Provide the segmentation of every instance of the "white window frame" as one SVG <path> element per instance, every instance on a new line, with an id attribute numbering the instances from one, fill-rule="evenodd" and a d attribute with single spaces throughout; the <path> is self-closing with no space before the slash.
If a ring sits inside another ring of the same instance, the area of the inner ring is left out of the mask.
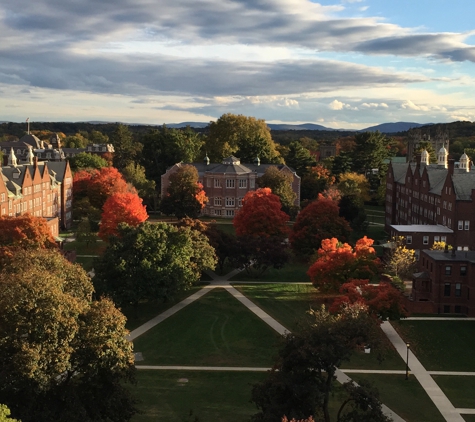
<path id="1" fill-rule="evenodd" d="M 221 206 L 222 204 L 222 198 L 220 197 L 215 197 L 214 200 L 214 206 Z"/>
<path id="2" fill-rule="evenodd" d="M 470 220 L 465 220 L 464 223 L 464 230 L 470 230 Z"/>
<path id="3" fill-rule="evenodd" d="M 406 238 L 406 244 L 412 244 L 412 235 L 407 235 Z"/>
<path id="4" fill-rule="evenodd" d="M 247 179 L 241 179 L 243 178 L 239 179 L 239 187 L 240 189 L 244 189 L 247 188 Z"/>
<path id="5" fill-rule="evenodd" d="M 423 236 L 423 243 L 424 245 L 428 245 L 429 243 L 429 236 Z"/>
<path id="6" fill-rule="evenodd" d="M 235 198 L 233 197 L 226 197 L 225 200 L 225 206 L 228 207 L 234 207 L 235 205 Z"/>
<path id="7" fill-rule="evenodd" d="M 221 179 L 215 178 L 214 181 L 214 187 L 216 188 L 220 188 L 222 187 L 221 183 Z"/>
<path id="8" fill-rule="evenodd" d="M 458 230 L 463 230 L 463 220 L 458 220 Z"/>
<path id="9" fill-rule="evenodd" d="M 235 179 L 226 179 L 226 187 L 227 189 L 231 188 L 235 188 Z"/>

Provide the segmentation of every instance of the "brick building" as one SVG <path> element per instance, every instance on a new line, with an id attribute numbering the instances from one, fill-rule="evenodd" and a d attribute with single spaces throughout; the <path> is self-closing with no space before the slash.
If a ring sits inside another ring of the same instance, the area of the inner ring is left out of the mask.
<path id="1" fill-rule="evenodd" d="M 385 230 L 392 235 L 405 237 L 408 247 L 415 249 L 429 249 L 435 241 L 445 241 L 457 250 L 475 250 L 475 172 L 471 166 L 467 155 L 463 154 L 457 169 L 453 160 L 448 160 L 448 151 L 443 147 L 438 151 L 438 164 L 429 164 L 429 154 L 424 150 L 414 163 L 390 163 L 386 179 L 385 224 Z"/>
<path id="2" fill-rule="evenodd" d="M 264 174 L 267 168 L 273 166 L 278 168 L 282 172 L 292 175 L 292 188 L 297 196 L 295 201 L 295 205 L 299 205 L 300 201 L 300 177 L 289 167 L 285 165 L 271 164 L 262 164 L 257 160 L 252 164 L 241 164 L 240 160 L 234 156 L 230 156 L 221 163 L 209 163 L 208 159 L 201 163 L 190 163 L 197 169 L 200 181 L 209 200 L 207 204 L 203 210 L 202 214 L 212 216 L 220 216 L 229 218 L 233 218 L 236 212 L 242 205 L 242 200 L 246 193 L 257 188 L 256 180 Z M 169 184 L 169 177 L 183 165 L 181 162 L 168 169 L 161 177 L 161 193 L 162 197 L 166 194 Z"/>
<path id="3" fill-rule="evenodd" d="M 412 296 L 411 294 L 413 312 L 442 313 L 461 314 L 475 318 L 475 251 L 461 251 L 453 249 L 452 251 L 445 251 L 425 250 L 421 251 L 419 263 L 419 272 L 413 275 Z"/>
<path id="4" fill-rule="evenodd" d="M 52 221 L 57 220 L 60 228 L 69 228 L 72 223 L 72 175 L 68 161 L 48 162 L 40 162 L 34 157 L 31 147 L 25 164 L 19 164 L 12 147 L 8 156 L 7 166 L 0 167 L 0 216 L 17 216 L 28 213 L 34 216 L 43 217 Z M 55 229 L 53 233 L 57 236 L 59 230 Z"/>

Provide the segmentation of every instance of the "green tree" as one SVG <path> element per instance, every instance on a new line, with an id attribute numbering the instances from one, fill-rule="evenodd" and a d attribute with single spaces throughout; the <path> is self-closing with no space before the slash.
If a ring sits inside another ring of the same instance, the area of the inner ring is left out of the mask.
<path id="1" fill-rule="evenodd" d="M 114 167 L 121 171 L 129 164 L 137 161 L 143 148 L 142 144 L 136 141 L 127 126 L 119 124 L 110 137 L 110 141 L 114 148 L 113 163 Z"/>
<path id="2" fill-rule="evenodd" d="M 90 245 L 88 244 L 97 242 L 96 234 L 92 231 L 91 222 L 88 217 L 82 217 L 78 225 L 77 226 L 75 235 L 77 241 L 86 243 L 86 247 Z"/>
<path id="3" fill-rule="evenodd" d="M 378 349 L 381 339 L 381 333 L 378 322 L 368 314 L 366 308 L 357 304 L 343 308 L 340 314 L 332 315 L 323 307 L 318 310 L 310 310 L 308 319 L 302 322 L 297 331 L 284 336 L 283 344 L 279 352 L 279 358 L 265 381 L 255 384 L 252 391 L 252 400 L 260 410 L 251 420 L 268 422 L 281 420 L 284 415 L 290 418 L 303 419 L 311 416 L 320 417 L 326 422 L 330 422 L 329 403 L 337 369 L 344 361 L 349 361 L 354 352 L 365 345 L 371 344 L 372 349 Z M 371 402 L 379 405 L 374 409 L 365 409 L 370 412 L 377 412 L 379 418 L 369 419 L 360 418 L 354 420 L 361 421 L 385 422 L 389 420 L 382 414 L 379 402 Z M 350 392 L 350 397 L 355 398 L 355 393 Z"/>
<path id="4" fill-rule="evenodd" d="M 429 155 L 429 162 L 432 163 L 437 163 L 437 155 L 438 151 L 436 152 L 431 142 L 426 140 L 422 140 L 418 142 L 418 146 L 415 150 L 415 154 L 421 154 L 423 150 L 427 151 Z M 451 144 L 451 154 L 453 151 L 452 145 Z M 462 148 L 462 152 L 463 154 L 463 150 Z"/>
<path id="5" fill-rule="evenodd" d="M 384 160 L 390 158 L 393 153 L 393 143 L 383 134 L 379 132 L 364 132 L 356 135 L 354 139 L 355 143 L 355 147 L 352 153 L 352 170 L 357 173 L 364 174 L 365 175 L 373 169 L 378 169 L 381 171 Z"/>
<path id="6" fill-rule="evenodd" d="M 351 229 L 358 233 L 365 233 L 368 226 L 367 217 L 366 211 L 360 197 L 356 195 L 345 195 L 340 198 L 338 203 L 339 209 L 339 216 L 344 218 L 350 225 Z"/>
<path id="7" fill-rule="evenodd" d="M 178 292 L 189 288 L 200 279 L 201 273 L 205 268 L 214 269 L 216 264 L 216 257 L 213 249 L 204 235 L 188 227 L 177 227 L 164 223 L 151 224 L 146 222 L 137 227 L 119 226 L 117 237 L 111 237 L 105 253 L 96 263 L 96 274 L 94 281 L 99 293 L 105 293 L 111 296 L 117 304 L 122 306 L 135 305 L 141 300 L 160 301 L 165 301 L 172 297 Z"/>
<path id="8" fill-rule="evenodd" d="M 242 161 L 249 160 L 254 161 L 257 155 L 262 163 L 282 163 L 283 161 L 277 150 L 269 129 L 264 120 L 229 113 L 223 115 L 215 122 L 211 122 L 209 128 L 209 133 L 205 145 L 207 153 L 211 161 L 219 162 L 223 159 L 231 155 L 237 155 L 241 152 L 244 155 L 239 157 Z"/>
<path id="9" fill-rule="evenodd" d="M 167 215 L 174 215 L 178 218 L 184 218 L 186 217 L 197 218 L 200 212 L 208 200 L 204 193 L 202 185 L 198 181 L 198 173 L 196 168 L 191 165 L 183 165 L 174 173 L 169 178 L 170 185 L 167 189 L 167 194 L 161 199 L 160 210 Z"/>
<path id="10" fill-rule="evenodd" d="M 303 147 L 301 143 L 297 141 L 289 143 L 289 151 L 285 158 L 286 164 L 295 170 L 298 175 L 302 177 L 308 173 L 310 168 L 316 165 L 316 161 L 315 157 L 311 155 L 309 150 Z"/>
<path id="11" fill-rule="evenodd" d="M 126 339 L 125 318 L 108 299 L 92 301 L 93 286 L 84 270 L 78 265 L 69 263 L 58 251 L 44 250 L 24 250 L 18 252 L 0 274 L 0 373 L 0 400 L 9 406 L 13 414 L 24 422 L 41 420 L 46 422 L 62 420 L 94 422 L 99 421 L 128 421 L 136 411 L 134 402 L 123 382 L 133 379 L 133 360 L 132 345 Z"/>
<path id="12" fill-rule="evenodd" d="M 104 159 L 98 155 L 85 152 L 82 152 L 69 159 L 70 164 L 73 171 L 88 169 L 90 168 L 97 169 L 108 166 L 108 162 Z"/>
<path id="13" fill-rule="evenodd" d="M 296 193 L 292 190 L 293 175 L 288 172 L 280 171 L 276 166 L 268 167 L 265 172 L 261 177 L 257 179 L 257 185 L 261 188 L 270 188 L 273 194 L 277 195 L 280 199 L 283 211 L 290 215 L 295 205 L 295 201 L 297 197 Z"/>
<path id="14" fill-rule="evenodd" d="M 153 208 L 156 208 L 155 205 L 157 197 L 156 187 L 156 183 L 152 180 L 147 180 L 145 172 L 145 168 L 139 164 L 135 163 L 130 163 L 123 169 L 122 174 L 125 180 L 136 188 L 138 194 L 144 201 L 148 206 L 153 205 Z"/>
<path id="15" fill-rule="evenodd" d="M 90 142 L 88 138 L 80 134 L 81 133 L 76 133 L 75 135 L 67 136 L 62 142 L 63 147 L 70 148 L 86 148 L 87 146 Z"/>

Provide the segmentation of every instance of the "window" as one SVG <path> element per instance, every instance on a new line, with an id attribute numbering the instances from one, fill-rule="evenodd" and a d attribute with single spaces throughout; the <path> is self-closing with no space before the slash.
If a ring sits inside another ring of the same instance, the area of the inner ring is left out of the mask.
<path id="1" fill-rule="evenodd" d="M 230 206 L 234 207 L 235 205 L 235 198 L 233 197 L 226 197 L 226 199 L 225 203 L 226 207 L 232 207 Z"/>
<path id="2" fill-rule="evenodd" d="M 6 197 L 4 192 L 3 194 L 2 192 L 1 197 L 1 201 L 4 202 Z"/>
<path id="3" fill-rule="evenodd" d="M 444 313 L 450 313 L 450 305 L 444 305 L 443 310 Z"/>
<path id="4" fill-rule="evenodd" d="M 217 215 L 221 215 L 221 210 L 219 209 L 217 210 L 215 210 L 215 214 Z"/>
<path id="5" fill-rule="evenodd" d="M 450 276 L 452 273 L 452 266 L 445 266 L 445 275 Z"/>
<path id="6" fill-rule="evenodd" d="M 461 306 L 459 305 L 455 305 L 455 311 L 453 312 L 457 313 L 461 313 Z"/>
<path id="7" fill-rule="evenodd" d="M 412 236 L 408 236 L 410 235 L 406 236 L 406 244 L 412 244 Z"/>
<path id="8" fill-rule="evenodd" d="M 438 236 L 434 236 L 434 243 L 437 242 L 439 242 L 440 241 L 440 237 Z"/>
<path id="9" fill-rule="evenodd" d="M 456 283 L 455 288 L 455 296 L 457 297 L 461 297 L 461 283 Z"/>
<path id="10" fill-rule="evenodd" d="M 445 242 L 446 244 L 447 240 L 446 236 L 441 236 L 441 242 Z"/>
<path id="11" fill-rule="evenodd" d="M 235 179 L 226 179 L 226 188 L 234 188 L 235 186 Z"/>
<path id="12" fill-rule="evenodd" d="M 465 220 L 464 224 L 464 228 L 465 230 L 469 230 L 470 228 L 470 222 L 469 220 Z"/>
<path id="13" fill-rule="evenodd" d="M 247 179 L 239 179 L 239 188 L 247 188 Z"/>
<path id="14" fill-rule="evenodd" d="M 209 187 L 211 187 L 211 179 L 209 178 L 207 178 L 206 186 Z"/>
<path id="15" fill-rule="evenodd" d="M 226 216 L 232 217 L 233 215 L 234 217 L 234 210 L 226 210 Z"/>
<path id="16" fill-rule="evenodd" d="M 424 245 L 428 245 L 429 243 L 429 236 L 423 236 L 423 243 Z"/>
<path id="17" fill-rule="evenodd" d="M 221 179 L 214 179 L 214 186 L 215 188 L 219 188 L 222 187 L 221 184 Z"/>
<path id="18" fill-rule="evenodd" d="M 467 266 L 463 265 L 464 266 L 460 266 L 460 276 L 466 276 L 467 274 Z"/>
<path id="19" fill-rule="evenodd" d="M 443 201 L 443 209 L 447 209 L 447 202 L 445 201 Z"/>
<path id="20" fill-rule="evenodd" d="M 452 210 L 452 204 L 450 201 L 448 204 L 448 209 L 449 211 Z"/>
<path id="21" fill-rule="evenodd" d="M 238 200 L 238 206 L 241 207 L 242 207 L 242 203 L 243 197 L 239 197 Z"/>
<path id="22" fill-rule="evenodd" d="M 458 230 L 463 230 L 463 220 L 458 220 Z"/>
<path id="23" fill-rule="evenodd" d="M 255 179 L 250 179 L 250 188 L 253 189 L 255 188 Z"/>
<path id="24" fill-rule="evenodd" d="M 220 197 L 215 197 L 214 200 L 214 205 L 217 206 L 221 206 L 222 204 L 222 198 Z"/>
<path id="25" fill-rule="evenodd" d="M 444 296 L 449 297 L 451 292 L 451 284 L 449 283 L 445 283 L 444 286 Z"/>

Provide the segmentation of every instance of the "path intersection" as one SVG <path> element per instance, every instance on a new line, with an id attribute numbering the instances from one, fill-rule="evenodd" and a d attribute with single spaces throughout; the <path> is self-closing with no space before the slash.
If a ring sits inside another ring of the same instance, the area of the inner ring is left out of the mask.
<path id="1" fill-rule="evenodd" d="M 220 276 L 210 271 L 206 273 L 213 279 L 210 283 L 198 291 L 144 324 L 129 333 L 128 338 L 131 342 L 163 321 L 202 297 L 214 289 L 219 288 L 225 289 L 235 298 L 278 333 L 282 335 L 290 332 L 286 328 L 232 286 L 229 281 L 234 275 L 238 274 L 241 270 L 234 270 L 224 276 Z M 416 378 L 447 422 L 465 422 L 460 414 L 475 414 L 475 409 L 463 409 L 455 408 L 444 393 L 433 379 L 431 375 L 456 375 L 475 376 L 474 372 L 427 371 L 410 349 L 409 354 L 409 365 L 410 371 Z M 159 366 L 139 365 L 136 369 L 151 370 L 173 370 L 225 371 L 248 371 L 265 372 L 271 368 L 227 367 L 180 366 Z M 406 344 L 389 322 L 386 321 L 380 326 L 401 357 L 405 362 L 407 350 Z M 337 379 L 341 384 L 350 380 L 348 373 L 404 374 L 406 371 L 394 370 L 343 369 L 336 372 Z M 405 422 L 402 418 L 383 404 L 383 411 L 395 422 Z"/>

